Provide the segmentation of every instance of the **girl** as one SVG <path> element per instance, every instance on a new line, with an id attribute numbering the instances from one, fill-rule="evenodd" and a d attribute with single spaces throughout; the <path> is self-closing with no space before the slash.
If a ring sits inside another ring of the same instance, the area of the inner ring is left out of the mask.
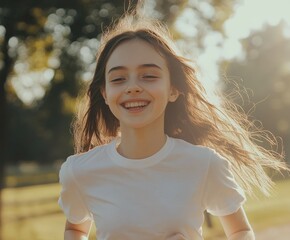
<path id="1" fill-rule="evenodd" d="M 147 240 L 202 239 L 203 214 L 205 210 L 214 215 L 219 216 L 228 239 L 254 239 L 254 234 L 242 207 L 245 200 L 244 190 L 251 193 L 252 185 L 256 186 L 266 193 L 273 182 L 265 173 L 262 167 L 269 167 L 277 170 L 286 169 L 279 155 L 257 146 L 252 140 L 260 136 L 249 129 L 255 127 L 241 114 L 234 110 L 228 102 L 221 106 L 216 106 L 208 101 L 203 87 L 196 77 L 195 70 L 186 59 L 180 56 L 174 48 L 167 31 L 160 23 L 131 14 L 124 17 L 109 31 L 104 34 L 97 58 L 95 74 L 87 92 L 88 103 L 83 108 L 85 114 L 79 114 L 74 125 L 75 133 L 76 155 L 70 156 L 60 170 L 60 181 L 62 188 L 59 203 L 67 218 L 65 230 L 65 239 L 87 239 L 92 221 L 97 225 L 97 240 Z"/>

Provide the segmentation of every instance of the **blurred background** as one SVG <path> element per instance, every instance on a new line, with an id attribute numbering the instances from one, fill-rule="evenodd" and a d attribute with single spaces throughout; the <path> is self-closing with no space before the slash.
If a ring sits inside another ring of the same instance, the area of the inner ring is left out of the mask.
<path id="1" fill-rule="evenodd" d="M 77 97 L 82 89 L 92 78 L 95 65 L 95 55 L 99 45 L 101 31 L 115 19 L 121 16 L 125 9 L 132 9 L 138 1 L 130 1 L 80 0 L 1 0 L 0 7 L 0 185 L 1 209 L 0 235 L 2 240 L 20 239 L 25 240 L 62 239 L 65 219 L 56 203 L 60 189 L 58 182 L 58 172 L 61 164 L 67 156 L 73 154 L 73 144 L 70 126 L 76 107 Z M 185 55 L 196 63 L 199 77 L 212 97 L 212 101 L 217 101 L 212 93 L 219 90 L 230 97 L 255 119 L 262 122 L 263 127 L 282 139 L 286 156 L 286 161 L 290 161 L 290 2 L 286 0 L 200 0 L 146 0 L 146 11 L 148 15 L 162 20 L 168 25 L 179 48 Z M 274 239 L 290 239 L 290 178 L 275 175 L 276 186 L 270 198 L 249 199 L 246 205 L 246 210 L 259 240 Z M 208 217 L 205 226 L 205 239 L 225 239 L 222 229 L 216 218 Z M 241 94 L 230 94 L 238 88 Z M 93 240 L 95 228 L 90 235 Z"/>

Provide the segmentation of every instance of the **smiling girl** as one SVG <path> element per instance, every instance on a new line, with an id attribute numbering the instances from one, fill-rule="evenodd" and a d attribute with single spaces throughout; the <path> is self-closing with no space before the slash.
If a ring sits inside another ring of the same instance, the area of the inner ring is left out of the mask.
<path id="1" fill-rule="evenodd" d="M 67 218 L 65 230 L 65 239 L 87 239 L 93 220 L 97 226 L 97 240 L 150 240 L 203 239 L 202 234 L 203 214 L 205 210 L 219 217 L 228 239 L 250 240 L 255 238 L 243 209 L 245 198 L 245 191 L 250 193 L 254 184 L 267 194 L 272 182 L 264 171 L 264 166 L 275 170 L 286 169 L 279 154 L 268 151 L 253 142 L 252 137 L 258 138 L 253 125 L 244 115 L 230 108 L 228 101 L 218 107 L 209 102 L 203 87 L 189 61 L 177 53 L 166 29 L 159 22 L 132 15 L 126 15 L 116 25 L 103 35 L 101 46 L 98 53 L 95 73 L 86 95 L 88 103 L 81 107 L 85 114 L 79 114 L 75 123 L 75 138 L 76 154 L 69 157 L 62 167 L 60 173 L 60 180 L 62 187 L 59 203 Z"/>

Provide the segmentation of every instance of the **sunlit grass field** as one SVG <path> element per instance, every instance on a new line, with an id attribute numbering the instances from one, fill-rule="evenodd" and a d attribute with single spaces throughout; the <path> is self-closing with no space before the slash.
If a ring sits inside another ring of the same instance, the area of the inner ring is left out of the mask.
<path id="1" fill-rule="evenodd" d="M 13 240 L 17 239 L 22 240 L 59 240 L 63 239 L 63 232 L 65 219 L 57 204 L 57 200 L 60 189 L 59 184 L 49 184 L 45 185 L 17 188 L 12 188 L 4 189 L 2 196 L 3 202 L 3 210 L 2 219 L 3 224 L 2 233 L 2 240 Z M 248 199 L 245 208 L 250 221 L 255 231 L 259 231 L 266 228 L 282 224 L 290 223 L 290 179 L 282 181 L 278 181 L 271 197 L 269 198 L 262 197 L 258 199 Z M 213 228 L 210 229 L 204 224 L 204 235 L 206 240 L 220 239 L 224 239 L 223 231 L 217 218 L 212 218 L 213 224 Z M 94 239 L 95 229 L 91 233 L 90 239 Z"/>

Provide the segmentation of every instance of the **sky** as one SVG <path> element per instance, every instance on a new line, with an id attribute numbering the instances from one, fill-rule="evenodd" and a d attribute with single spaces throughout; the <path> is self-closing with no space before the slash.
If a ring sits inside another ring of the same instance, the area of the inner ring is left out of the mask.
<path id="1" fill-rule="evenodd" d="M 277 25 L 282 21 L 284 24 L 284 36 L 290 40 L 290 0 L 241 0 L 234 8 L 233 14 L 224 24 L 224 28 L 225 36 L 218 32 L 208 32 L 203 41 L 205 47 L 202 52 L 192 51 L 193 58 L 195 58 L 200 71 L 199 76 L 210 95 L 215 90 L 219 79 L 219 72 L 218 63 L 224 60 L 244 59 L 244 53 L 241 40 L 248 37 L 252 32 L 260 30 L 268 25 L 273 26 Z M 197 32 L 197 21 L 196 17 L 191 9 L 187 7 L 177 20 L 174 27 L 187 38 L 193 38 Z M 212 6 L 205 1 L 199 1 L 200 3 L 199 10 L 203 12 L 206 16 L 211 16 L 214 10 Z M 189 0 L 189 1 L 196 5 L 197 0 Z M 194 49 L 194 44 L 188 48 Z"/>

